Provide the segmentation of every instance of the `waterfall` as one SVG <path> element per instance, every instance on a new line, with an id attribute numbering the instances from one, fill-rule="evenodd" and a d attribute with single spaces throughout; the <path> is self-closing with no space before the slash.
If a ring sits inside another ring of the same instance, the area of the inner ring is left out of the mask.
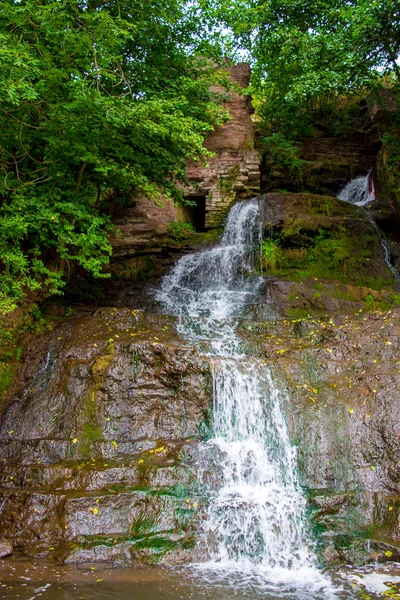
<path id="1" fill-rule="evenodd" d="M 241 340 L 236 331 L 238 321 L 246 305 L 254 301 L 263 279 L 254 271 L 259 260 L 262 231 L 262 216 L 259 198 L 235 204 L 229 213 L 224 233 L 219 244 L 215 248 L 184 256 L 164 279 L 157 296 L 167 313 L 178 316 L 178 329 L 183 336 L 211 358 L 213 378 L 213 438 L 202 444 L 203 481 L 209 481 L 209 503 L 201 540 L 202 548 L 208 552 L 208 566 L 247 570 L 256 569 L 274 573 L 307 571 L 317 574 L 305 516 L 305 500 L 297 479 L 295 449 L 291 446 L 283 411 L 283 396 L 273 379 L 273 374 L 261 360 L 244 354 Z"/>
<path id="2" fill-rule="evenodd" d="M 361 207 L 366 207 L 366 205 L 375 200 L 375 189 L 370 170 L 366 175 L 357 177 L 349 182 L 337 196 L 338 199 Z M 392 263 L 389 242 L 384 237 L 376 222 L 368 210 L 364 208 L 364 212 L 370 222 L 375 229 L 380 239 L 380 242 L 383 249 L 385 262 L 392 274 L 396 282 L 400 285 L 400 275 Z"/>
<path id="3" fill-rule="evenodd" d="M 373 180 L 370 171 L 364 176 L 360 176 L 348 182 L 338 195 L 338 199 L 352 204 L 358 206 L 363 206 L 375 200 L 375 192 Z"/>

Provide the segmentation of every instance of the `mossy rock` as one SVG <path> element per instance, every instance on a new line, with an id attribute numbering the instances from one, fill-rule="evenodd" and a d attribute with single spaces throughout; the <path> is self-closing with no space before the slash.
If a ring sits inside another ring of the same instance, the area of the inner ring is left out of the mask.
<path id="1" fill-rule="evenodd" d="M 288 299 L 287 315 L 292 318 L 304 318 L 311 314 L 321 314 L 325 311 L 335 312 L 340 305 L 351 312 L 358 309 L 356 302 L 368 310 L 384 309 L 388 301 L 387 308 L 396 305 L 396 293 L 391 291 L 398 286 L 385 261 L 385 257 L 379 236 L 362 209 L 340 201 L 333 197 L 302 193 L 298 194 L 269 194 L 264 197 L 264 211 L 265 233 L 262 245 L 263 255 L 263 276 L 290 281 L 313 288 L 311 296 L 305 288 Z M 387 290 L 385 299 L 382 294 L 383 288 Z M 391 293 L 394 298 L 387 298 Z"/>

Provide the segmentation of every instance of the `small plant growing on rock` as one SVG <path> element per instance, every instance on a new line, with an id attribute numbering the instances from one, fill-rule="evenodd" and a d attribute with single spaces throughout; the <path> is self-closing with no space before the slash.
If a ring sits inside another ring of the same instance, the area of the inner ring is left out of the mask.
<path id="1" fill-rule="evenodd" d="M 168 231 L 171 236 L 172 237 L 177 240 L 180 240 L 187 237 L 190 237 L 195 231 L 194 227 L 190 223 L 186 222 L 182 223 L 182 222 L 173 221 L 169 223 Z"/>
<path id="2" fill-rule="evenodd" d="M 281 262 L 283 258 L 282 252 L 277 241 L 272 238 L 268 238 L 262 242 L 262 249 L 263 265 L 266 270 L 270 270 L 274 271 L 279 267 Z"/>

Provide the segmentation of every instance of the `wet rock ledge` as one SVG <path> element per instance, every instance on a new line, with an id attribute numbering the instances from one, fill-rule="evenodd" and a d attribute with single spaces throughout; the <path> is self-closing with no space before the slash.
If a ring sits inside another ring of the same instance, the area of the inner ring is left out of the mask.
<path id="1" fill-rule="evenodd" d="M 159 562 L 167 552 L 169 562 L 184 560 L 186 550 L 193 547 L 195 523 L 200 516 L 202 504 L 197 497 L 196 477 L 191 470 L 191 454 L 207 424 L 210 402 L 210 366 L 193 348 L 178 343 L 172 321 L 166 317 L 146 316 L 141 311 L 103 309 L 94 313 L 73 316 L 62 323 L 51 333 L 30 341 L 19 376 L 21 384 L 12 396 L 3 398 L 0 434 L 0 458 L 2 466 L 0 480 L 1 534 L 26 554 L 37 557 L 52 556 L 66 562 L 97 561 L 111 560 L 120 563 L 131 561 Z"/>

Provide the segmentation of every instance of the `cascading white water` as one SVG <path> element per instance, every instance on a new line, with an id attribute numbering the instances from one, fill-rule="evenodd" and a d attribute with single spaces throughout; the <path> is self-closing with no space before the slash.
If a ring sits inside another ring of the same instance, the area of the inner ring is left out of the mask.
<path id="1" fill-rule="evenodd" d="M 205 449 L 204 458 L 218 456 L 220 484 L 216 494 L 212 496 L 208 509 L 208 517 L 204 527 L 211 557 L 211 564 L 228 567 L 237 566 L 251 568 L 256 565 L 265 569 L 300 569 L 311 566 L 313 561 L 307 544 L 308 538 L 304 520 L 305 502 L 296 480 L 295 453 L 290 443 L 282 411 L 280 394 L 272 379 L 270 371 L 255 359 L 240 360 L 236 357 L 214 359 L 214 437 Z"/>
<path id="2" fill-rule="evenodd" d="M 348 182 L 338 195 L 338 199 L 359 206 L 364 206 L 375 199 L 375 191 L 373 181 L 369 171 L 365 176 L 360 176 Z"/>
<path id="3" fill-rule="evenodd" d="M 257 295 L 262 278 L 252 273 L 260 254 L 262 216 L 258 198 L 234 205 L 231 209 L 220 244 L 212 249 L 184 256 L 164 279 L 158 297 L 168 313 L 179 316 L 179 330 L 184 337 L 197 345 L 211 357 L 213 368 L 213 438 L 203 445 L 204 472 L 215 470 L 219 482 L 214 487 L 210 485 L 210 498 L 202 543 L 208 549 L 209 565 L 247 569 L 314 571 L 314 558 L 306 528 L 305 501 L 297 480 L 295 452 L 290 443 L 282 408 L 282 398 L 269 370 L 261 360 L 243 355 L 241 340 L 236 333 L 237 321 L 246 305 Z"/>
<path id="4" fill-rule="evenodd" d="M 197 343 L 208 342 L 207 349 L 210 354 L 232 354 L 239 353 L 240 341 L 235 334 L 236 324 L 235 319 L 241 316 L 244 307 L 254 298 L 262 281 L 261 277 L 250 274 L 260 253 L 261 233 L 261 222 L 259 202 L 255 199 L 234 206 L 230 211 L 224 233 L 218 247 L 182 257 L 171 271 L 163 280 L 161 289 L 157 295 L 167 312 L 180 317 L 178 328 L 183 335 Z"/>

